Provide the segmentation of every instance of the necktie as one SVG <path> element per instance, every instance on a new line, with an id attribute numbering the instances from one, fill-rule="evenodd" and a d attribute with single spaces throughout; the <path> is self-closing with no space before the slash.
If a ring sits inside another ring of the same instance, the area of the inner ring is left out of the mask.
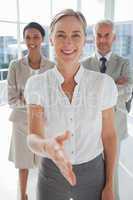
<path id="1" fill-rule="evenodd" d="M 101 57 L 100 59 L 101 63 L 100 71 L 101 73 L 105 73 L 107 66 L 106 68 L 106 63 L 107 59 L 105 57 Z"/>

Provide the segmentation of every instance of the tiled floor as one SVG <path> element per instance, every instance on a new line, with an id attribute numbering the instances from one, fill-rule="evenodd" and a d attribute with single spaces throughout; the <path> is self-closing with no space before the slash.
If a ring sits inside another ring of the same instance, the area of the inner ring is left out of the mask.
<path id="1" fill-rule="evenodd" d="M 8 120 L 9 112 L 9 108 L 6 106 L 1 106 L 0 109 L 0 133 L 1 137 L 0 144 L 0 156 L 1 160 L 0 169 L 0 199 L 3 200 L 19 200 L 18 196 L 17 177 L 17 171 L 14 167 L 12 163 L 8 162 L 8 152 L 10 140 L 11 132 L 11 124 Z M 120 192 L 121 200 L 133 200 L 133 117 L 129 117 L 128 123 L 129 129 L 129 137 L 123 141 L 121 149 L 121 153 L 119 170 L 120 178 Z M 30 179 L 28 189 L 29 196 L 29 200 L 36 200 L 35 196 L 36 180 L 37 174 L 37 170 L 32 170 L 30 173 Z"/>

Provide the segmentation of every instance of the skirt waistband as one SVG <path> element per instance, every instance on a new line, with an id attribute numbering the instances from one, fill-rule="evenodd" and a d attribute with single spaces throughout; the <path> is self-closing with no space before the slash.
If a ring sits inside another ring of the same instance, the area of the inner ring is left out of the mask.
<path id="1" fill-rule="evenodd" d="M 82 171 L 87 170 L 90 168 L 91 169 L 95 168 L 98 164 L 99 163 L 103 162 L 103 155 L 101 154 L 92 160 L 81 164 L 73 165 L 73 170 L 77 173 Z M 42 167 L 49 170 L 51 169 L 58 172 L 59 170 L 58 168 L 52 160 L 48 158 L 42 158 L 41 164 L 41 168 Z"/>

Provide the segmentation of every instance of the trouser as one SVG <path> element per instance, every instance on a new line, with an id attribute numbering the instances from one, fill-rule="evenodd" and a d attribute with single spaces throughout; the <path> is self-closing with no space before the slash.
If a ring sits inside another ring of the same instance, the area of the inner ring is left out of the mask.
<path id="1" fill-rule="evenodd" d="M 101 200 L 101 195 L 105 182 L 105 177 L 104 162 L 102 156 L 102 154 L 94 159 L 86 163 L 81 164 L 77 165 L 73 165 L 73 169 L 76 175 L 76 177 L 77 181 L 76 186 L 71 186 L 67 181 L 62 175 L 59 170 L 56 166 L 50 159 L 44 158 L 42 160 L 40 168 L 39 173 L 37 188 L 37 200 L 71 200 L 69 199 L 78 200 Z"/>

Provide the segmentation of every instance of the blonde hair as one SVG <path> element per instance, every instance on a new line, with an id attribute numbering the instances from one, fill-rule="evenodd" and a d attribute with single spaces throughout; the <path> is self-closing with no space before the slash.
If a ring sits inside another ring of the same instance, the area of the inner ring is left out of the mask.
<path id="1" fill-rule="evenodd" d="M 85 35 L 86 35 L 86 30 L 87 24 L 86 20 L 84 16 L 81 12 L 77 11 L 75 11 L 72 9 L 67 9 L 63 10 L 60 12 L 56 14 L 52 20 L 51 24 L 50 25 L 50 33 L 51 35 L 53 31 L 56 23 L 62 18 L 68 16 L 73 16 L 77 18 L 82 25 Z"/>

